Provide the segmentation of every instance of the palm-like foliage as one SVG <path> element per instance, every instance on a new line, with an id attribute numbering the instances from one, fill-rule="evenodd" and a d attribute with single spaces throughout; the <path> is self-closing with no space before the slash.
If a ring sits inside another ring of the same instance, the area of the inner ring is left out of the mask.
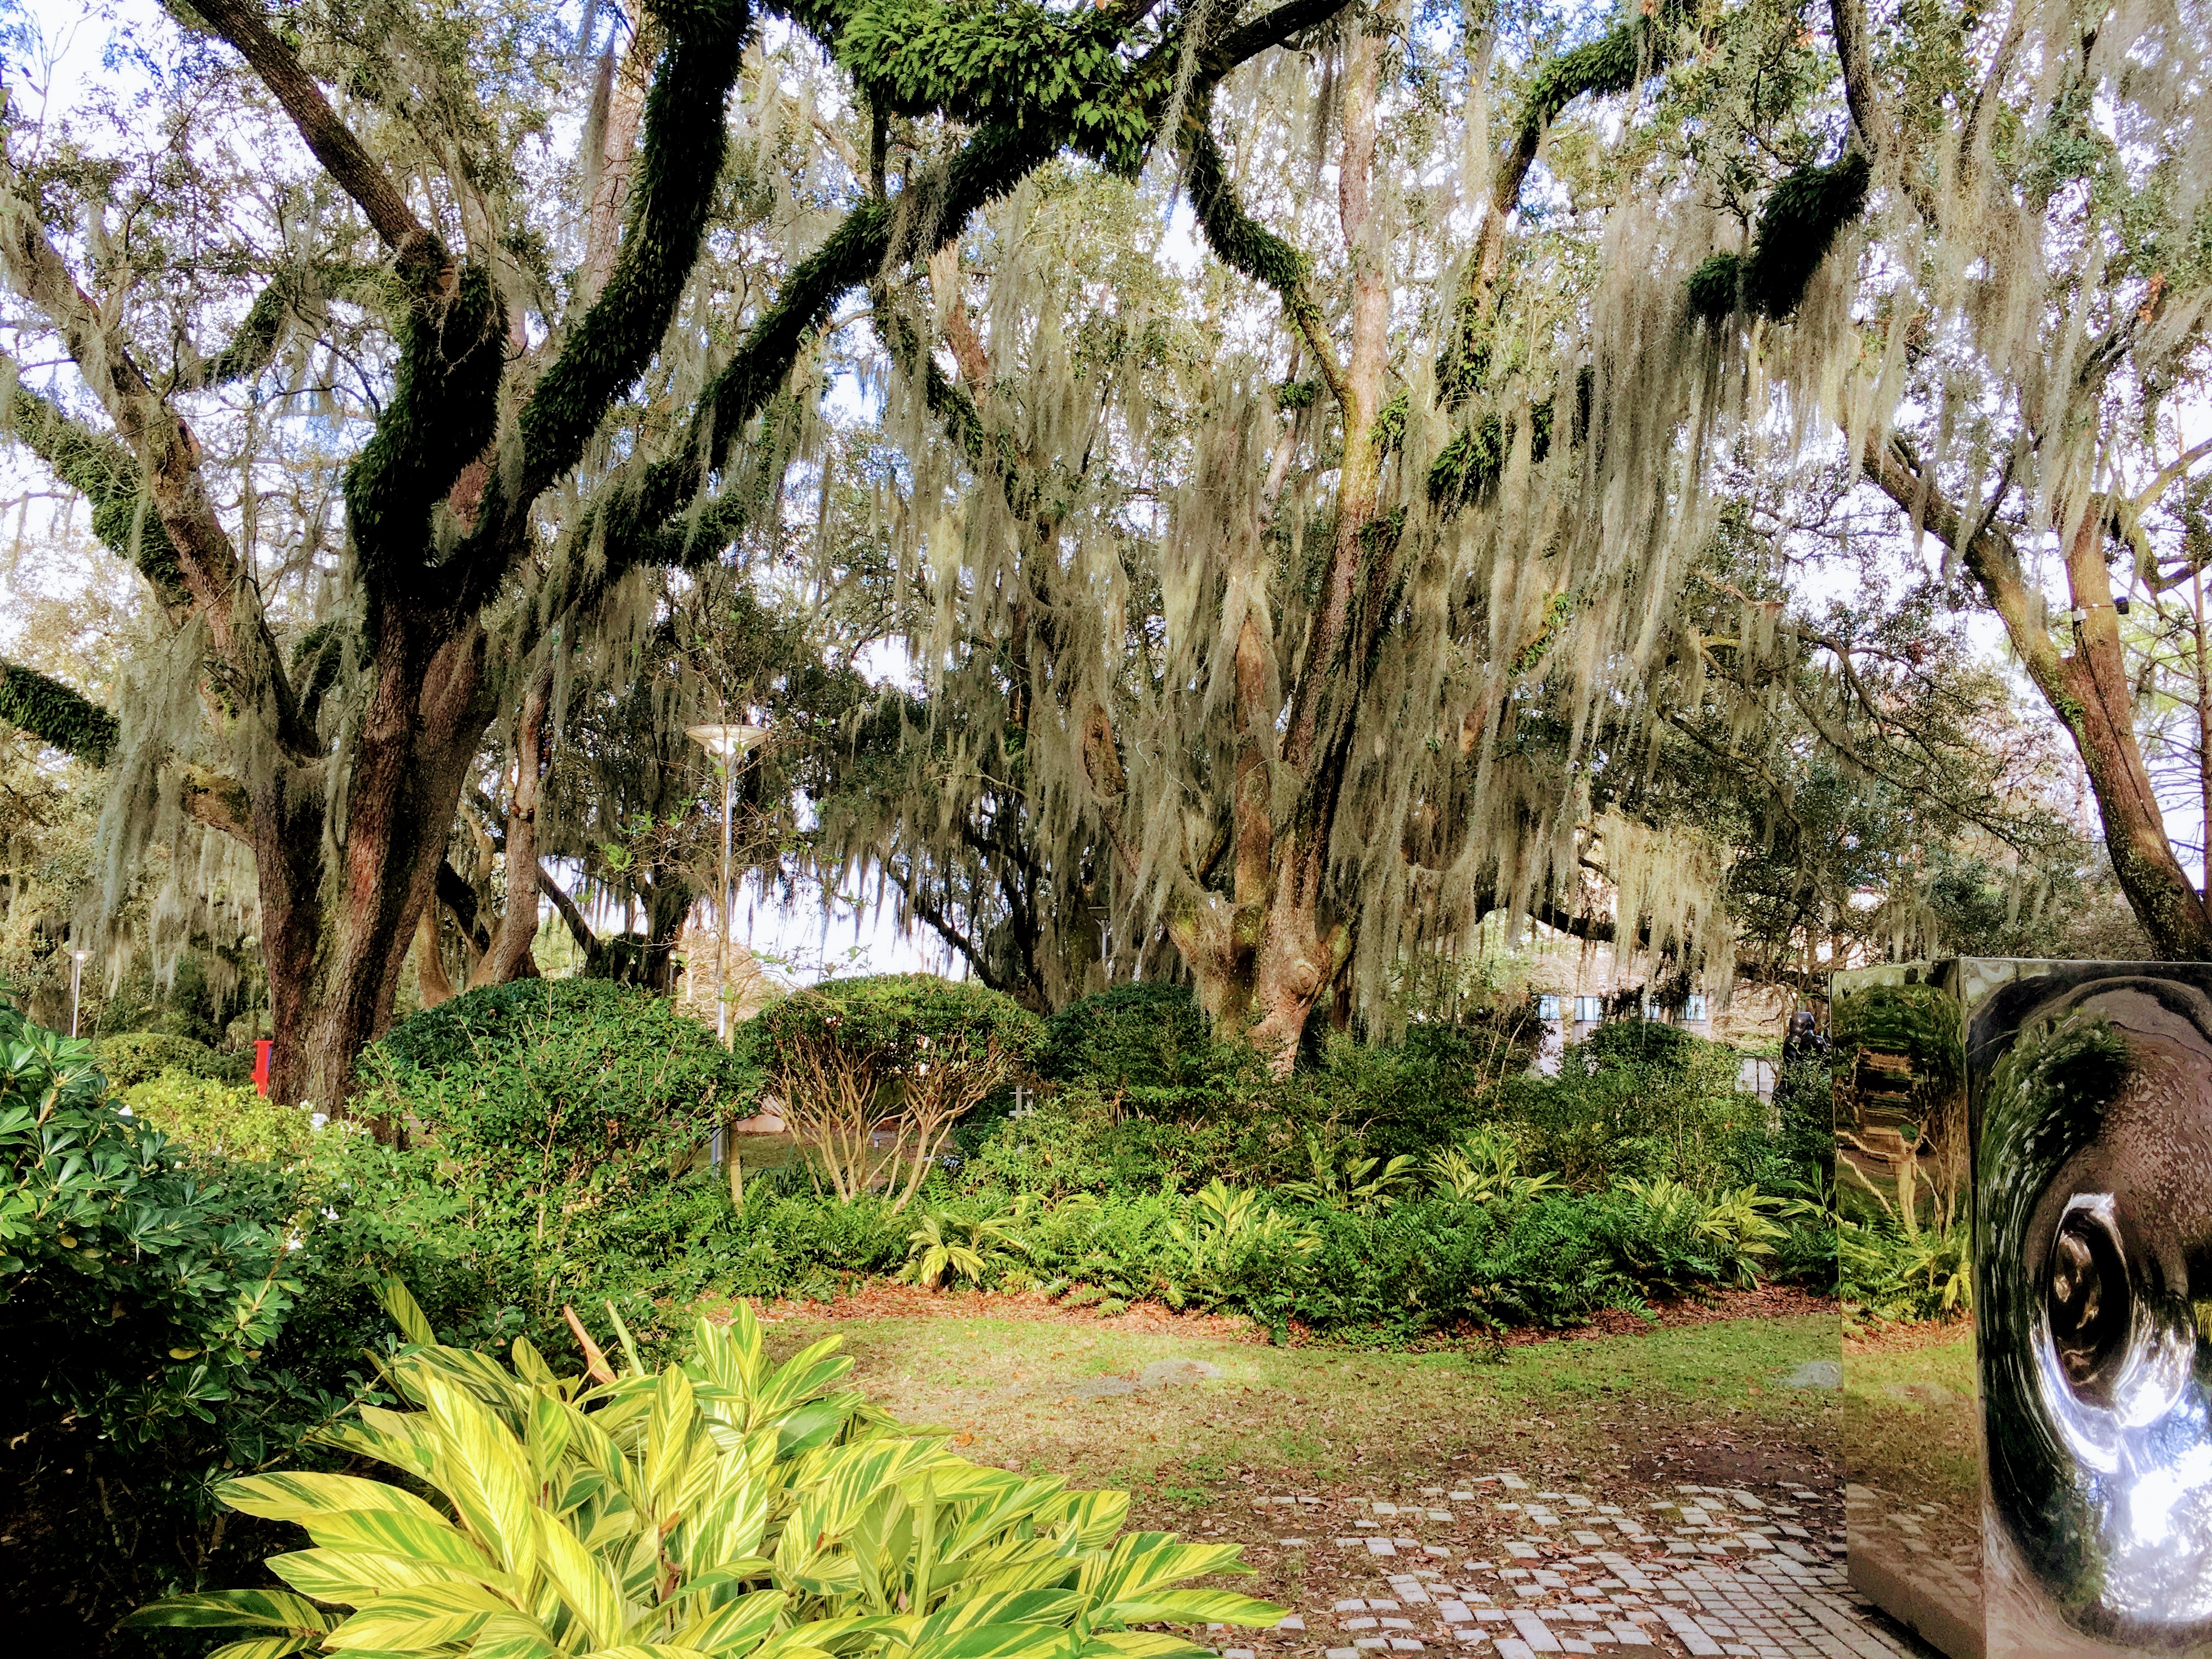
<path id="1" fill-rule="evenodd" d="M 1631 1180 L 1622 1186 L 1660 1226 L 1680 1226 L 1698 1239 L 1720 1276 L 1731 1277 L 1741 1289 L 1757 1285 L 1757 1262 L 1772 1255 L 1775 1243 L 1788 1235 L 1773 1217 L 1792 1200 L 1759 1193 L 1754 1186 L 1724 1192 L 1710 1200 L 1687 1187 L 1662 1177 L 1647 1183 Z"/>
<path id="2" fill-rule="evenodd" d="M 1311 1173 L 1308 1179 L 1287 1183 L 1279 1189 L 1284 1194 L 1318 1205 L 1368 1215 L 1389 1207 L 1416 1187 L 1415 1160 L 1410 1155 L 1396 1155 L 1386 1162 L 1373 1157 L 1353 1157 L 1339 1163 L 1334 1149 L 1324 1146 L 1316 1136 L 1308 1133 L 1306 1145 Z"/>
<path id="3" fill-rule="evenodd" d="M 995 1261 L 1014 1252 L 1027 1252 L 1027 1243 L 1018 1234 L 1018 1214 L 963 1221 L 942 1212 L 927 1215 L 908 1237 L 909 1253 L 899 1277 L 930 1288 L 937 1288 L 949 1277 L 972 1281 L 982 1280 Z"/>
<path id="4" fill-rule="evenodd" d="M 1520 1149 L 1507 1137 L 1486 1132 L 1468 1136 L 1460 1143 L 1432 1156 L 1427 1168 L 1438 1192 L 1465 1201 L 1478 1203 L 1520 1200 L 1561 1188 L 1556 1176 L 1549 1173 L 1520 1174 Z"/>
<path id="5" fill-rule="evenodd" d="M 415 1344 L 389 1367 L 389 1380 L 417 1410 L 367 1408 L 332 1441 L 398 1472 L 388 1480 L 300 1471 L 228 1481 L 220 1493 L 233 1509 L 303 1526 L 312 1546 L 268 1563 L 290 1588 L 170 1596 L 131 1616 L 137 1626 L 242 1626 L 252 1634 L 218 1650 L 220 1659 L 270 1659 L 314 1650 L 520 1659 L 1152 1659 L 1206 1652 L 1172 1635 L 1127 1630 L 1130 1624 L 1217 1621 L 1272 1626 L 1281 1609 L 1229 1591 L 1171 1588 L 1193 1576 L 1244 1571 L 1232 1546 L 1180 1544 L 1169 1534 L 1121 1534 L 1129 1498 L 969 1463 L 935 1438 L 908 1435 L 836 1384 L 849 1366 L 830 1338 L 774 1367 L 748 1308 L 726 1328 L 702 1320 L 691 1361 L 601 1383 L 556 1376 L 533 1347 L 518 1340 L 511 1372 L 480 1354 L 440 1346 L 404 1291 L 391 1304 Z"/>
<path id="6" fill-rule="evenodd" d="M 1248 1249 L 1257 1245 L 1282 1244 L 1298 1255 L 1310 1255 L 1320 1247 L 1320 1239 L 1310 1231 L 1295 1231 L 1291 1218 L 1281 1212 L 1262 1206 L 1261 1194 L 1255 1189 L 1231 1188 L 1217 1177 L 1191 1196 L 1192 1215 L 1188 1222 L 1170 1221 L 1169 1231 L 1188 1253 L 1192 1271 L 1200 1275 L 1224 1273 L 1231 1270 Z"/>

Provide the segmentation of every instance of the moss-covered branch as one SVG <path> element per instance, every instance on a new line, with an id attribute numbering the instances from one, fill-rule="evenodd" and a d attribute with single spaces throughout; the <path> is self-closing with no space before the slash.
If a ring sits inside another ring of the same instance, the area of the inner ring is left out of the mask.
<path id="1" fill-rule="evenodd" d="M 1813 277 L 1842 230 L 1863 212 L 1870 184 L 1871 167 L 1864 153 L 1853 149 L 1832 166 L 1803 166 L 1775 185 L 1761 210 L 1754 242 L 1747 255 L 1718 252 L 1702 262 L 1688 281 L 1689 301 L 1694 313 L 1717 325 L 1740 312 L 1782 322 L 1796 313 Z"/>
<path id="2" fill-rule="evenodd" d="M 646 102 L 638 170 L 631 192 L 620 254 L 603 289 L 535 386 L 520 422 L 526 455 L 520 501 L 526 504 L 573 465 L 611 403 L 635 383 L 665 334 L 698 253 L 726 145 L 726 103 L 736 77 L 750 15 L 744 0 L 726 4 L 660 8 L 671 36 Z"/>
<path id="3" fill-rule="evenodd" d="M 1277 292 L 1292 324 L 1300 330 L 1313 352 L 1320 372 L 1341 404 L 1347 399 L 1343 374 L 1310 286 L 1310 265 L 1304 253 L 1253 219 L 1237 199 L 1210 126 L 1211 97 L 1194 94 L 1187 100 L 1179 140 L 1185 178 L 1195 216 L 1210 247 L 1224 264 Z"/>
<path id="4" fill-rule="evenodd" d="M 349 526 L 374 606 L 390 598 L 391 584 L 420 569 L 433 548 L 432 513 L 462 469 L 484 449 L 494 433 L 498 384 L 504 368 L 505 310 L 483 267 L 471 264 L 458 273 L 458 291 L 449 301 L 422 301 L 411 307 L 400 334 L 401 350 L 392 392 L 371 437 L 346 471 L 344 483 Z"/>
<path id="5" fill-rule="evenodd" d="M 1139 163 L 1154 124 L 1127 94 L 1127 70 L 1121 55 L 1133 45 L 1128 23 L 1113 11 L 1089 7 L 1066 13 L 1019 0 L 870 0 L 854 9 L 836 33 L 835 55 L 872 104 L 912 118 L 939 114 L 976 126 L 996 121 L 1042 122 L 1071 136 L 1078 134 L 1116 171 L 1127 172 Z"/>
<path id="6" fill-rule="evenodd" d="M 92 430 L 70 416 L 53 400 L 18 384 L 6 410 L 9 432 L 46 465 L 58 480 L 86 498 L 94 534 L 113 554 L 141 569 L 166 607 L 180 608 L 190 603 L 174 550 L 145 489 L 141 467 L 127 448 L 114 438 Z"/>
<path id="7" fill-rule="evenodd" d="M 605 571 L 649 563 L 687 564 L 715 551 L 747 510 L 743 503 L 718 503 L 691 520 L 685 515 L 752 420 L 780 390 L 806 344 L 845 296 L 878 280 L 885 268 L 921 259 L 955 240 L 975 212 L 1006 194 L 1054 155 L 1069 149 L 1106 165 L 1133 166 L 1121 118 L 1094 122 L 1021 106 L 1005 111 L 972 134 L 951 159 L 922 173 L 894 200 L 867 199 L 855 204 L 817 249 L 794 269 L 696 404 L 688 434 L 631 481 L 613 484 L 569 528 L 563 541 L 571 550 L 595 544 L 605 550 Z M 1348 0 L 1291 0 L 1201 45 L 1187 97 L 1202 106 L 1218 81 L 1237 65 L 1340 12 Z M 1172 33 L 1133 63 L 1116 63 L 1120 105 L 1152 136 L 1166 119 L 1182 56 L 1182 39 Z M 773 7 L 833 46 L 865 9 L 830 3 Z M 482 602 L 501 574 L 489 559 L 462 570 L 459 603 Z M 599 583 L 578 579 L 568 598 L 584 604 Z M 1133 24 L 1125 11 L 1106 13 L 1126 34 Z"/>
<path id="8" fill-rule="evenodd" d="M 117 716 L 64 684 L 28 667 L 0 659 L 0 720 L 18 727 L 48 747 L 70 754 L 94 766 L 106 766 L 120 736 Z"/>
<path id="9" fill-rule="evenodd" d="M 240 52 L 283 106 L 321 165 L 360 206 L 381 240 L 390 247 L 434 264 L 435 237 L 418 222 L 396 184 L 337 115 L 293 50 L 271 30 L 256 0 L 192 0 L 192 9 Z"/>
<path id="10" fill-rule="evenodd" d="M 1488 333 L 1497 300 L 1506 219 L 1516 210 L 1545 134 L 1567 106 L 1583 96 L 1613 96 L 1668 69 L 1675 58 L 1679 33 L 1694 15 L 1688 0 L 1666 0 L 1628 17 L 1595 40 L 1559 55 L 1540 68 L 1531 82 L 1510 145 L 1497 162 L 1490 206 L 1464 283 L 1455 300 L 1451 335 L 1437 364 L 1438 405 L 1451 410 L 1484 390 L 1489 365 Z"/>

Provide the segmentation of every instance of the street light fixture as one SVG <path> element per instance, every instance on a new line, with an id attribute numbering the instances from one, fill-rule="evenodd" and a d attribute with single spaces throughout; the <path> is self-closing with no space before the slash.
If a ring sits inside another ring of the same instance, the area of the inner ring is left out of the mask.
<path id="1" fill-rule="evenodd" d="M 70 1036 L 72 1040 L 77 1038 L 78 1031 L 82 968 L 89 953 L 82 949 L 76 949 L 71 951 L 72 964 Z"/>
<path id="2" fill-rule="evenodd" d="M 726 959 L 730 915 L 730 865 L 732 851 L 732 781 L 736 762 L 764 742 L 769 734 L 764 727 L 744 724 L 704 724 L 686 727 L 687 734 L 719 760 L 723 782 L 723 841 L 718 903 L 720 925 L 717 950 L 718 1039 L 726 1043 L 729 1040 Z"/>

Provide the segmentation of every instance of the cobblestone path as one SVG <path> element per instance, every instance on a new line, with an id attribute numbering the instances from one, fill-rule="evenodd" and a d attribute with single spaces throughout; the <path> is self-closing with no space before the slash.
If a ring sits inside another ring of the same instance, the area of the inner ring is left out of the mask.
<path id="1" fill-rule="evenodd" d="M 1832 1492 L 1788 1484 L 1756 1490 L 1680 1485 L 1667 1493 L 1621 1491 L 1619 1503 L 1535 1490 L 1514 1473 L 1477 1477 L 1461 1488 L 1422 1488 L 1419 1504 L 1277 1496 L 1257 1500 L 1255 1509 L 1314 1536 L 1279 1538 L 1277 1548 L 1307 1552 L 1313 1579 L 1337 1589 L 1330 1605 L 1307 1609 L 1255 1649 L 1224 1648 L 1224 1659 L 1304 1651 L 1330 1659 L 1376 1659 L 1437 1650 L 1516 1659 L 1539 1655 L 1623 1652 L 1789 1659 L 1917 1659 L 1929 1651 L 1872 1609 L 1844 1580 L 1841 1503 Z"/>

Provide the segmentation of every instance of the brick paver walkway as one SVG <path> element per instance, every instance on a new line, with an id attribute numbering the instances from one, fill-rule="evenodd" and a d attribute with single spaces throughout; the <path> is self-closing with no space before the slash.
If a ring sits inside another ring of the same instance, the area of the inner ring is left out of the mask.
<path id="1" fill-rule="evenodd" d="M 1505 1659 L 1638 1650 L 1673 1655 L 1755 1656 L 1757 1659 L 1921 1659 L 1928 1651 L 1874 1612 L 1844 1581 L 1840 1516 L 1832 1495 L 1795 1486 L 1752 1491 L 1683 1485 L 1668 1493 L 1620 1492 L 1619 1503 L 1534 1490 L 1516 1474 L 1480 1476 L 1458 1489 L 1423 1489 L 1421 1507 L 1366 1498 L 1333 1503 L 1290 1497 L 1259 1500 L 1279 1519 L 1343 1535 L 1282 1541 L 1334 1553 L 1330 1576 L 1349 1594 L 1286 1625 L 1328 1659 L 1375 1659 L 1437 1649 Z M 1253 1650 L 1227 1648 L 1224 1659 L 1252 1659 Z M 1440 1538 L 1479 1531 L 1481 1545 Z"/>

